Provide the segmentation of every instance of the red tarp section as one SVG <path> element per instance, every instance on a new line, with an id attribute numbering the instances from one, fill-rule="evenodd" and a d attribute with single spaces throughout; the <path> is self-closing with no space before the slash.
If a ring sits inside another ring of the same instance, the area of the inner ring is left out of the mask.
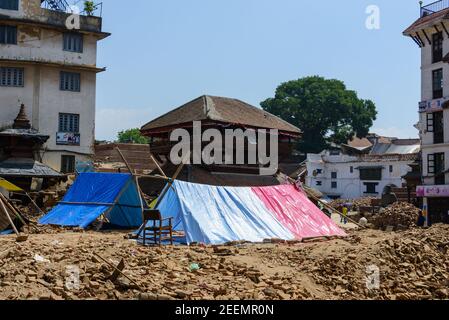
<path id="1" fill-rule="evenodd" d="M 308 199 L 304 192 L 299 190 L 294 185 L 283 185 L 271 187 L 260 187 L 252 188 L 253 191 L 282 224 L 299 239 L 320 237 L 327 236 L 347 236 L 347 234 L 341 229 L 327 216 Z"/>

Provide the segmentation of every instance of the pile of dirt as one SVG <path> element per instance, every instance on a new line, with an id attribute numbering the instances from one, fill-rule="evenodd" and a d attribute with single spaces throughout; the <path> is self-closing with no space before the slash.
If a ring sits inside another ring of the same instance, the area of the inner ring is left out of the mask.
<path id="1" fill-rule="evenodd" d="M 366 197 L 362 198 L 349 200 L 347 199 L 339 199 L 332 201 L 329 205 L 335 209 L 341 211 L 341 210 L 345 204 L 352 204 L 352 210 L 354 211 L 358 211 L 360 207 L 364 207 L 371 206 L 372 201 L 377 198 L 371 197 Z"/>
<path id="2" fill-rule="evenodd" d="M 407 229 L 416 226 L 418 218 L 420 214 L 421 210 L 417 208 L 413 205 L 408 203 L 398 202 L 382 210 L 372 218 L 371 222 L 376 229 L 381 229 L 383 230 L 389 227 L 392 227 L 398 229 Z"/>

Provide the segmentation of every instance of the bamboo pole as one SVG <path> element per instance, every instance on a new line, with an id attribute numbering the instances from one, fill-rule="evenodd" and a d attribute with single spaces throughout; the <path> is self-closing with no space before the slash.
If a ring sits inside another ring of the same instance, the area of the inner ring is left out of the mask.
<path id="1" fill-rule="evenodd" d="M 141 191 L 137 175 L 136 176 L 131 167 L 125 158 L 118 146 L 116 149 L 122 159 L 127 167 L 129 171 L 133 177 L 136 184 L 136 186 L 138 190 L 139 199 L 141 208 L 142 216 L 142 222 L 144 218 L 144 212 L 143 214 L 144 208 L 144 198 Z"/>
<path id="2" fill-rule="evenodd" d="M 352 219 L 347 216 L 344 216 L 343 213 L 340 212 L 334 208 L 330 206 L 329 205 L 318 198 L 305 188 L 302 188 L 303 191 L 310 197 L 316 201 L 320 203 L 325 207 L 335 213 L 347 219 L 348 220 L 361 228 L 366 229 L 366 227 L 359 224 L 359 223 Z M 292 178 L 288 177 L 288 179 L 291 183 L 296 184 L 296 180 L 295 182 Z"/>
<path id="3" fill-rule="evenodd" d="M 156 166 L 158 170 L 162 175 L 163 176 L 166 178 L 167 178 L 167 176 L 162 169 L 159 164 L 154 157 L 153 154 L 150 153 L 150 155 L 151 159 Z"/>
<path id="4" fill-rule="evenodd" d="M 20 234 L 17 229 L 13 222 L 13 221 L 10 216 L 2 199 L 0 199 L 0 203 L 2 211 L 3 211 L 10 223 L 13 229 L 17 236 L 20 236 Z"/>
<path id="5" fill-rule="evenodd" d="M 323 206 L 337 214 L 345 218 L 356 225 L 364 229 L 366 229 L 366 227 L 359 224 L 359 223 L 347 216 L 344 216 L 343 213 L 340 212 L 334 208 L 330 206 L 316 197 L 304 188 L 303 187 L 304 193 L 305 191 L 307 195 L 316 201 L 317 201 L 323 205 Z"/>
<path id="6" fill-rule="evenodd" d="M 11 205 L 4 195 L 0 193 L 0 199 L 3 200 L 4 204 L 6 204 L 6 205 L 17 217 L 24 225 L 28 225 L 27 224 L 22 217 L 18 211 L 15 207 Z"/>

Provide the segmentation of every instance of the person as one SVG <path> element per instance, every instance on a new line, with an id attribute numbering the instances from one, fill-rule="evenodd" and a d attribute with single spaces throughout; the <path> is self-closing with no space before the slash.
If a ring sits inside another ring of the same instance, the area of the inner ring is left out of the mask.
<path id="1" fill-rule="evenodd" d="M 347 224 L 348 220 L 347 221 L 348 211 L 348 207 L 345 205 L 344 204 L 342 211 L 343 214 L 341 218 L 341 223 Z"/>
<path id="2" fill-rule="evenodd" d="M 423 213 L 421 211 L 418 218 L 417 225 L 419 227 L 424 227 L 425 225 L 426 219 Z"/>
<path id="3" fill-rule="evenodd" d="M 368 221 L 367 219 L 362 212 L 361 217 L 360 221 L 359 219 L 359 224 L 364 227 L 366 227 L 367 223 L 368 225 Z"/>

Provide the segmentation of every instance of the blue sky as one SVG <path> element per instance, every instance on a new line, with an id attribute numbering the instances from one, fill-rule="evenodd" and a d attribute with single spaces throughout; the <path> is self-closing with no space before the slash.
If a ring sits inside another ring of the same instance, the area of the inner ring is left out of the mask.
<path id="1" fill-rule="evenodd" d="M 277 86 L 282 82 L 310 75 L 316 75 L 343 80 L 349 88 L 358 92 L 359 97 L 374 100 L 380 113 L 372 131 L 381 134 L 407 138 L 417 136 L 417 130 L 412 127 L 418 120 L 418 103 L 420 99 L 420 52 L 416 44 L 401 32 L 420 16 L 418 0 L 348 0 L 342 1 L 324 0 L 320 1 L 286 0 L 139 0 L 130 1 L 103 0 L 103 31 L 111 32 L 112 36 L 100 42 L 98 54 L 98 65 L 107 67 L 107 71 L 98 75 L 97 100 L 97 139 L 113 140 L 119 130 L 140 126 L 160 115 L 203 94 L 217 95 L 238 98 L 254 105 L 273 95 Z M 370 4 L 380 7 L 380 30 L 369 30 L 365 27 L 366 9 Z"/>

